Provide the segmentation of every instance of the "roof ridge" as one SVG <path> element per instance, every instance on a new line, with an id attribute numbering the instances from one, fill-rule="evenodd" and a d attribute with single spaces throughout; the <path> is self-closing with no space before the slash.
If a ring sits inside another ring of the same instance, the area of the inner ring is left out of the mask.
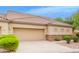
<path id="1" fill-rule="evenodd" d="M 62 25 L 63 27 L 62 23 L 66 26 L 70 26 L 71 25 L 63 22 L 61 22 L 55 20 L 51 20 L 52 18 L 40 16 L 28 14 L 28 13 L 17 12 L 17 11 L 8 10 L 8 12 L 6 13 L 13 12 L 25 15 L 31 15 L 33 17 L 37 17 L 42 18 L 47 21 L 48 21 L 48 24 L 55 24 Z M 22 18 L 26 18 L 28 17 L 24 17 Z M 54 23 L 57 22 L 59 23 Z M 15 19 L 17 19 L 16 17 Z M 20 19 L 19 17 L 18 19 Z"/>
<path id="2" fill-rule="evenodd" d="M 21 12 L 10 10 L 8 10 L 7 13 L 12 12 L 13 12 L 25 15 L 35 16 L 37 15 L 33 15 L 28 13 Z"/>
<path id="3" fill-rule="evenodd" d="M 25 15 L 29 15 L 33 17 L 39 17 L 43 18 L 48 19 L 49 17 L 44 16 L 46 17 L 35 15 L 29 13 L 19 12 L 11 10 L 8 10 L 7 14 L 9 12 L 13 12 Z"/>

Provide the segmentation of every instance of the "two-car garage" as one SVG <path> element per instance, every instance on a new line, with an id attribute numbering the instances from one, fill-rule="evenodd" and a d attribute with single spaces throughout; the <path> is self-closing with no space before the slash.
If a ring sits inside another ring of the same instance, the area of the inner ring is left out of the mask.
<path id="1" fill-rule="evenodd" d="M 17 38 L 18 36 L 20 40 L 28 40 L 32 41 L 39 40 L 45 40 L 45 36 L 44 29 L 37 29 L 25 28 L 13 28 L 13 31 L 16 36 L 17 34 Z"/>
<path id="2" fill-rule="evenodd" d="M 29 14 L 22 13 L 13 11 L 9 11 L 6 18 L 7 18 L 9 22 L 9 25 L 10 29 L 9 30 L 11 33 L 12 34 L 18 35 L 16 36 L 21 40 L 28 40 L 32 41 L 37 40 L 46 40 L 46 36 L 45 38 L 46 34 L 47 29 L 46 31 L 47 26 L 46 28 L 47 25 L 50 21 L 47 20 L 47 18 L 37 16 Z"/>

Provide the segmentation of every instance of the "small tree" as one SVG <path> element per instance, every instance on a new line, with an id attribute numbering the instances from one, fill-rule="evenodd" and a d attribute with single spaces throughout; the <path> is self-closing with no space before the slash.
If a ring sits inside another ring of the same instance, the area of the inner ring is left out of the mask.
<path id="1" fill-rule="evenodd" d="M 79 11 L 77 12 L 73 15 L 71 19 L 72 19 L 73 22 L 72 26 L 73 24 L 73 31 L 77 28 L 79 27 Z"/>
<path id="2" fill-rule="evenodd" d="M 73 40 L 74 42 L 78 42 L 79 41 L 78 36 L 73 36 Z"/>

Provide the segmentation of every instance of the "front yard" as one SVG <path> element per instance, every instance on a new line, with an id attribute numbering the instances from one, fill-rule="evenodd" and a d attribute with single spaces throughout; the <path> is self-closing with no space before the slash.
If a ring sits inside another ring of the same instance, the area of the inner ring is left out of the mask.
<path id="1" fill-rule="evenodd" d="M 61 42 L 62 41 L 51 41 L 53 42 L 47 41 L 22 41 L 21 40 L 20 45 L 17 51 L 15 52 L 20 53 L 58 53 L 71 52 L 79 52 L 79 49 L 76 49 L 68 47 L 62 43 L 65 41 Z M 67 44 L 69 45 L 70 45 L 72 44 Z M 64 43 L 66 44 L 68 43 Z"/>
<path id="2" fill-rule="evenodd" d="M 71 42 L 70 44 L 67 44 L 66 41 L 62 40 L 64 41 L 20 41 L 20 43 L 19 48 L 15 51 L 17 52 L 5 52 L 7 51 L 3 52 L 2 51 L 4 50 L 0 49 L 1 54 L 2 53 L 65 53 L 63 52 L 67 53 L 70 52 L 74 53 L 72 52 L 79 53 L 79 43 L 75 43 Z"/>
<path id="3" fill-rule="evenodd" d="M 62 40 L 64 41 L 55 42 L 58 44 L 64 46 L 75 49 L 79 49 L 79 42 L 74 43 L 72 40 L 69 45 L 68 43 L 67 45 L 66 41 Z"/>
<path id="4" fill-rule="evenodd" d="M 17 36 L 11 35 L 4 35 L 0 37 L 1 38 L 0 43 L 0 45 L 3 49 L 8 50 L 6 51 L 3 50 L 3 52 L 0 48 L 0 52 L 6 53 L 5 52 L 9 53 L 10 52 L 6 52 L 9 51 L 11 52 L 11 51 L 15 53 L 62 53 L 67 52 L 65 53 L 72 52 L 77 52 L 78 54 L 79 50 L 79 37 L 75 37 L 73 38 L 70 36 L 65 36 L 65 40 L 57 41 L 18 41 L 16 37 Z"/>

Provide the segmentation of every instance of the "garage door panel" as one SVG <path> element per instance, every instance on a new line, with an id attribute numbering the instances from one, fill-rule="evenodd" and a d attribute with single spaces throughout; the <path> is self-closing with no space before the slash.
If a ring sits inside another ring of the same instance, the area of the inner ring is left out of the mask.
<path id="1" fill-rule="evenodd" d="M 44 30 L 36 29 L 25 29 L 21 28 L 23 29 L 19 28 L 15 28 L 14 30 L 14 34 L 18 36 L 20 39 L 21 40 L 44 40 L 45 39 Z"/>

